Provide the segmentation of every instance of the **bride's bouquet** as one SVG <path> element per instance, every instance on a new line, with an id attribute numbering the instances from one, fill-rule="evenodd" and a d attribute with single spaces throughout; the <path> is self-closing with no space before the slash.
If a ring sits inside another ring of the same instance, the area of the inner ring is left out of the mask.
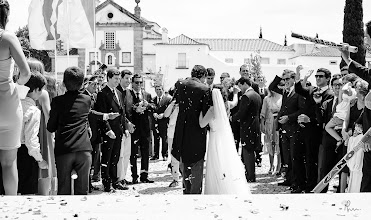
<path id="1" fill-rule="evenodd" d="M 134 105 L 134 109 L 137 113 L 142 114 L 143 114 L 146 109 L 147 109 L 148 103 L 146 100 L 143 100 L 138 103 Z"/>

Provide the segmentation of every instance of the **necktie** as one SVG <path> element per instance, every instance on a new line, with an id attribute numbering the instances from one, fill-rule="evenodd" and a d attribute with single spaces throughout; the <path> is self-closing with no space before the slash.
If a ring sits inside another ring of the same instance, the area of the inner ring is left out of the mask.
<path id="1" fill-rule="evenodd" d="M 115 90 L 113 89 L 112 91 L 114 100 L 120 105 L 120 103 L 116 94 Z"/>
<path id="2" fill-rule="evenodd" d="M 140 96 L 140 93 L 138 91 L 136 94 L 138 99 L 141 101 L 142 100 Z"/>
<path id="3" fill-rule="evenodd" d="M 338 99 L 336 96 L 334 99 L 334 102 L 332 110 L 332 116 L 334 114 L 336 110 L 336 106 L 338 105 Z"/>

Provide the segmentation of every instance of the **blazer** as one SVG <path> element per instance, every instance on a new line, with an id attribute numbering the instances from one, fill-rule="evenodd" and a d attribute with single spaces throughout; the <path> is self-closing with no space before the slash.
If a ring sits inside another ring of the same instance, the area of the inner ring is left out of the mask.
<path id="1" fill-rule="evenodd" d="M 110 130 L 111 130 L 111 128 L 108 121 L 107 120 L 103 120 L 103 115 L 99 115 L 94 112 L 96 111 L 90 111 L 88 117 L 89 125 L 91 129 L 92 133 L 90 140 L 92 144 L 98 144 L 103 142 L 103 134 L 104 134 Z M 94 94 L 90 94 L 87 90 L 84 90 L 83 94 L 90 96 L 91 100 L 91 110 L 95 110 L 96 97 Z"/>
<path id="2" fill-rule="evenodd" d="M 82 151 L 92 151 L 92 148 L 90 140 L 88 136 L 88 117 L 91 107 L 91 100 L 89 96 L 77 91 L 68 91 L 63 95 L 53 98 L 51 105 L 50 116 L 47 125 L 47 130 L 50 132 L 55 132 L 55 148 L 54 150 L 55 156 Z"/>
<path id="3" fill-rule="evenodd" d="M 196 78 L 191 78 L 187 80 L 179 80 L 176 84 L 174 97 L 179 106 L 179 112 L 176 123 L 173 143 L 172 154 L 179 161 L 181 157 L 183 163 L 193 163 L 204 159 L 206 148 L 206 127 L 201 129 L 199 122 L 199 117 L 201 112 L 205 115 L 212 103 L 211 91 L 209 87 Z"/>
<path id="4" fill-rule="evenodd" d="M 150 114 L 152 114 L 153 110 L 155 107 L 152 101 L 151 95 L 147 92 L 143 90 L 140 91 L 144 100 L 148 101 L 148 106 L 146 110 L 142 113 L 140 113 L 136 112 L 136 108 L 140 102 L 139 98 L 137 96 L 135 91 L 131 89 L 131 94 L 133 98 L 132 115 L 133 123 L 135 127 L 134 135 L 142 137 L 149 137 L 150 135 L 150 131 L 151 125 L 149 120 Z"/>
<path id="5" fill-rule="evenodd" d="M 133 121 L 132 117 L 133 111 L 132 113 L 133 107 L 133 98 L 132 94 L 131 89 L 127 88 L 128 89 L 124 89 L 120 84 L 117 88 L 121 93 L 122 95 L 122 99 L 124 103 L 125 109 L 125 115 L 127 119 L 131 122 Z"/>
<path id="6" fill-rule="evenodd" d="M 157 96 L 153 98 L 153 102 L 155 106 L 154 113 L 160 114 L 164 113 L 168 106 L 171 102 L 172 101 L 172 97 L 168 95 L 167 96 L 165 93 L 159 103 L 159 101 Z M 155 119 L 159 126 L 167 126 L 169 119 L 169 118 L 164 117 L 161 119 Z"/>
<path id="7" fill-rule="evenodd" d="M 252 151 L 256 149 L 256 148 L 260 146 L 260 132 L 259 119 L 262 103 L 260 95 L 251 87 L 242 95 L 240 102 L 239 108 L 237 113 L 232 116 L 232 122 L 239 120 L 240 122 L 240 132 L 241 142 L 242 146 L 246 148 L 247 150 Z"/>
<path id="8" fill-rule="evenodd" d="M 298 132 L 300 128 L 300 127 L 297 121 L 298 116 L 303 113 L 304 113 L 305 104 L 305 100 L 303 96 L 301 96 L 295 92 L 295 88 L 290 94 L 282 89 L 278 89 L 278 85 L 281 80 L 281 78 L 277 76 L 275 78 L 269 86 L 269 89 L 283 95 L 282 101 L 282 105 L 277 117 L 278 119 L 282 116 L 288 116 L 288 121 L 284 124 L 282 124 L 278 123 L 278 127 L 283 129 L 286 133 L 290 134 L 294 134 Z"/>
<path id="9" fill-rule="evenodd" d="M 106 86 L 98 93 L 97 97 L 97 101 L 95 105 L 95 110 L 99 112 L 106 113 L 120 113 L 120 116 L 119 116 L 112 120 L 109 120 L 109 124 L 111 128 L 111 129 L 115 134 L 117 138 L 122 137 L 124 130 L 127 126 L 127 120 L 125 116 L 124 105 L 122 99 L 122 95 L 120 91 L 119 91 L 115 88 L 116 93 L 118 97 L 118 101 L 115 97 L 114 99 L 114 94 L 111 89 L 107 86 Z"/>

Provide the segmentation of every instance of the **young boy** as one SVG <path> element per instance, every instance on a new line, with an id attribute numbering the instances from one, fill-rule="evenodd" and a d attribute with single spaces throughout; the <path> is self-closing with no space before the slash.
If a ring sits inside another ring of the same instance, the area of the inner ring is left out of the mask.
<path id="1" fill-rule="evenodd" d="M 91 152 L 92 148 L 88 134 L 88 117 L 91 106 L 91 98 L 87 95 L 83 94 L 79 91 L 82 87 L 84 79 L 84 73 L 79 67 L 70 67 L 65 70 L 64 74 L 63 83 L 67 91 L 65 94 L 54 98 L 51 104 L 50 118 L 47 125 L 48 132 L 55 132 L 55 147 L 54 151 L 55 155 L 58 181 L 58 195 L 71 195 L 71 174 L 72 170 L 76 171 L 78 177 L 74 182 L 74 194 L 79 195 L 87 195 L 89 190 L 89 172 L 92 160 Z"/>
<path id="2" fill-rule="evenodd" d="M 38 191 L 38 168 L 43 169 L 48 169 L 48 164 L 42 157 L 40 150 L 40 145 L 38 136 L 40 123 L 41 112 L 36 105 L 35 101 L 38 100 L 46 83 L 45 77 L 40 72 L 32 72 L 31 76 L 28 82 L 24 85 L 30 88 L 27 95 L 21 102 L 23 111 L 23 123 L 21 135 L 21 146 L 18 150 L 17 155 L 18 179 L 19 179 L 18 188 L 18 194 L 36 194 Z"/>

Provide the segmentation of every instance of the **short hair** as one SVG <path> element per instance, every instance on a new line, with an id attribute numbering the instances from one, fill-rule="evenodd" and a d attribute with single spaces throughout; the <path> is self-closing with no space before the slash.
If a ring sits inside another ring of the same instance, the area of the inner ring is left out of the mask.
<path id="1" fill-rule="evenodd" d="M 230 74 L 228 72 L 224 72 L 220 75 L 223 76 L 221 75 L 226 75 L 226 77 L 230 77 Z"/>
<path id="2" fill-rule="evenodd" d="M 27 60 L 28 66 L 29 64 L 30 71 L 37 71 L 44 75 L 45 70 L 44 65 L 40 60 L 34 58 L 30 58 Z"/>
<path id="3" fill-rule="evenodd" d="M 69 91 L 78 91 L 82 87 L 84 79 L 84 74 L 82 70 L 78 67 L 69 67 L 64 71 L 63 82 L 68 92 Z"/>
<path id="4" fill-rule="evenodd" d="M 228 100 L 228 94 L 226 89 L 221 85 L 214 85 L 213 88 L 215 89 L 219 89 L 220 91 L 224 102 L 227 102 Z"/>
<path id="5" fill-rule="evenodd" d="M 8 19 L 10 7 L 8 1 L 6 0 L 2 0 L 0 3 L 0 24 L 4 30 L 6 27 L 6 26 Z"/>
<path id="6" fill-rule="evenodd" d="M 365 24 L 366 28 L 366 32 L 371 38 L 371 21 L 369 21 Z"/>
<path id="7" fill-rule="evenodd" d="M 317 74 L 319 72 L 323 72 L 325 74 L 325 78 L 331 78 L 331 71 L 325 68 L 320 68 L 317 70 Z"/>
<path id="8" fill-rule="evenodd" d="M 163 91 L 164 89 L 163 85 L 157 84 L 156 83 L 154 87 L 156 88 L 160 87 Z"/>
<path id="9" fill-rule="evenodd" d="M 132 82 L 134 82 L 134 79 L 138 78 L 136 79 L 142 79 L 143 77 L 139 74 L 135 73 L 137 74 L 134 74 L 132 78 Z"/>
<path id="10" fill-rule="evenodd" d="M 293 71 L 288 69 L 286 69 L 283 71 L 283 75 L 287 75 L 287 73 L 290 77 L 291 78 L 295 77 L 296 75 L 297 74 Z"/>
<path id="11" fill-rule="evenodd" d="M 241 77 L 241 78 L 237 80 L 236 84 L 242 84 L 242 85 L 246 83 L 250 86 L 252 86 L 252 81 L 247 77 Z"/>
<path id="12" fill-rule="evenodd" d="M 356 74 L 352 73 L 348 74 L 342 77 L 342 80 L 345 80 L 352 83 L 359 79 L 359 78 Z"/>
<path id="13" fill-rule="evenodd" d="M 333 85 L 334 81 L 342 79 L 341 78 L 341 74 L 334 74 L 331 80 L 331 85 Z"/>
<path id="14" fill-rule="evenodd" d="M 24 85 L 30 88 L 28 92 L 29 93 L 33 92 L 34 90 L 39 89 L 39 90 L 43 89 L 47 82 L 46 79 L 40 72 L 36 71 L 32 71 L 31 74 L 31 76 L 27 83 Z"/>
<path id="15" fill-rule="evenodd" d="M 215 72 L 213 68 L 207 68 L 207 76 L 215 76 Z"/>
<path id="16" fill-rule="evenodd" d="M 207 75 L 207 71 L 204 66 L 200 65 L 195 65 L 192 70 L 191 72 L 191 76 L 199 79 L 206 76 Z"/>
<path id="17" fill-rule="evenodd" d="M 368 93 L 369 92 L 368 88 L 369 84 L 368 82 L 362 79 L 357 82 L 358 85 L 359 83 L 359 92 L 361 95 L 365 97 Z"/>
<path id="18" fill-rule="evenodd" d="M 126 69 L 124 70 L 122 70 L 121 72 L 121 76 L 123 79 L 125 75 L 133 75 L 131 71 Z"/>
<path id="19" fill-rule="evenodd" d="M 249 66 L 246 64 L 244 64 L 240 66 L 240 70 L 241 72 L 242 68 L 246 68 L 249 69 Z"/>
<path id="20" fill-rule="evenodd" d="M 107 71 L 107 80 L 111 78 L 115 75 L 117 75 L 121 76 L 121 74 L 119 70 L 114 68 L 109 68 Z"/>

